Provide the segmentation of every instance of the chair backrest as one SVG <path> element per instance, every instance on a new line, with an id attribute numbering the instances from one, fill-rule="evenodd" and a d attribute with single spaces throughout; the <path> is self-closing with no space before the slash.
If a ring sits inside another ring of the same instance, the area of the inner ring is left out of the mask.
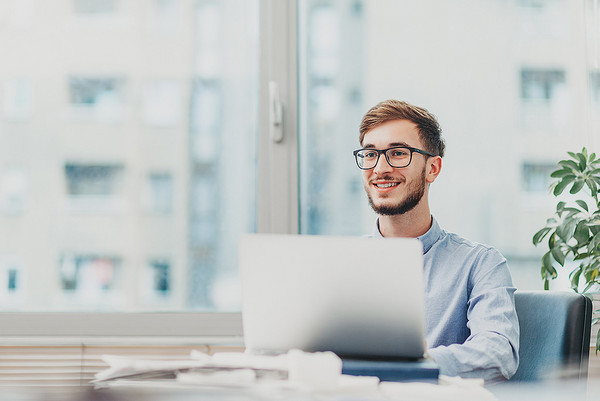
<path id="1" fill-rule="evenodd" d="M 511 381 L 536 381 L 553 378 L 587 379 L 587 375 L 590 341 L 592 306 L 591 300 L 586 296 L 572 292 L 544 291 L 515 291 L 516 312 L 518 316 L 520 331 L 519 367 Z"/>

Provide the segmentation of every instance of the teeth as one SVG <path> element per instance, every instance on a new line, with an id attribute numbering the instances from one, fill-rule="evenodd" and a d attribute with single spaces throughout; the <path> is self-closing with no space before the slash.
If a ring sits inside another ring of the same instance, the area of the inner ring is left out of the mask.
<path id="1" fill-rule="evenodd" d="M 379 188 L 387 188 L 398 185 L 397 183 L 388 183 L 384 184 L 374 184 Z"/>

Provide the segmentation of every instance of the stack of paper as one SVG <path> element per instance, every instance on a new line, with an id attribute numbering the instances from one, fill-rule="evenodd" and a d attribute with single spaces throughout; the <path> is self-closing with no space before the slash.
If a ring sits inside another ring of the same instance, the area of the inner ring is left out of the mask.
<path id="1" fill-rule="evenodd" d="M 307 353 L 297 350 L 291 350 L 286 354 L 275 356 L 262 356 L 233 352 L 210 355 L 199 352 L 193 352 L 189 360 L 145 360 L 125 358 L 116 356 L 104 356 L 103 360 L 109 365 L 108 369 L 97 374 L 93 382 L 96 387 L 105 387 L 158 384 L 202 386 L 236 388 L 265 388 L 294 389 L 306 391 L 330 391 L 359 390 L 376 391 L 379 379 L 372 377 L 342 376 L 342 360 L 332 352 Z"/>

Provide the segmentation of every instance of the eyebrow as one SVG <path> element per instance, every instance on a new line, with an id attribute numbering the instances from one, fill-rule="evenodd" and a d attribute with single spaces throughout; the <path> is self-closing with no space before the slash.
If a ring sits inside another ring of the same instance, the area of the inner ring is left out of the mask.
<path id="1" fill-rule="evenodd" d="M 393 147 L 402 146 L 407 147 L 411 147 L 410 145 L 405 142 L 393 142 L 388 145 L 388 148 Z M 364 143 L 363 148 L 376 148 L 375 145 L 371 144 L 365 144 Z"/>

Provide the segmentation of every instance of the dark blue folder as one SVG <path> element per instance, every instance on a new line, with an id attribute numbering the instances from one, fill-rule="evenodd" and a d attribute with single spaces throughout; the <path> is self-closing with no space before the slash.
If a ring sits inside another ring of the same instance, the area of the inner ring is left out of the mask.
<path id="1" fill-rule="evenodd" d="M 439 368 L 435 362 L 429 359 L 423 359 L 415 361 L 399 361 L 379 360 L 343 359 L 342 372 L 344 374 L 358 376 L 376 376 L 382 381 L 404 382 L 409 381 L 416 381 L 437 382 L 439 375 Z"/>

